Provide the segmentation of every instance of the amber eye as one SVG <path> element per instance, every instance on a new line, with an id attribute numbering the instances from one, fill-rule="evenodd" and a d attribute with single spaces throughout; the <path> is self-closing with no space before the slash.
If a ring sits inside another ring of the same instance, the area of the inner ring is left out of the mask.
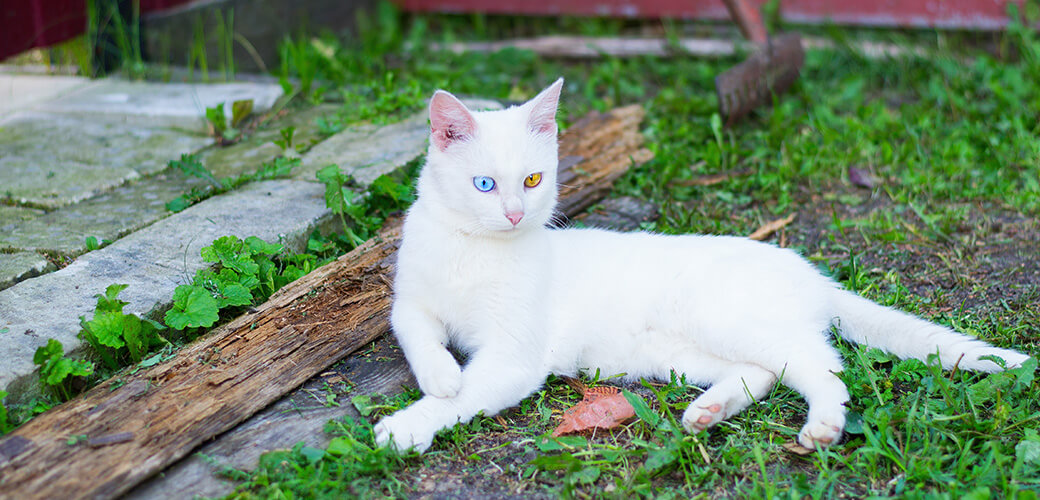
<path id="1" fill-rule="evenodd" d="M 542 173 L 533 173 L 525 178 L 524 185 L 529 188 L 536 187 L 540 182 L 542 177 Z"/>

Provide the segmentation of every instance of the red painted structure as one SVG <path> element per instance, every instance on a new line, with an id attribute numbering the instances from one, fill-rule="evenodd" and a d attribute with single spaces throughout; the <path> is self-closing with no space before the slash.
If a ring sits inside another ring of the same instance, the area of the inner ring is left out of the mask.
<path id="1" fill-rule="evenodd" d="M 67 40 L 83 33 L 87 26 L 86 0 L 0 0 L 0 60 L 32 48 L 52 45 Z M 142 12 L 167 9 L 185 3 L 191 0 L 138 0 Z"/>
<path id="2" fill-rule="evenodd" d="M 844 25 L 861 25 L 895 27 L 929 27 L 965 29 L 998 30 L 1008 24 L 1007 9 L 1009 3 L 1021 4 L 1022 0 L 782 0 L 782 14 L 788 22 L 812 24 L 830 22 Z M 393 0 L 408 11 L 447 12 L 481 12 L 491 14 L 551 15 L 571 15 L 728 20 L 728 14 L 720 0 L 561 0 L 552 2 L 531 0 Z M 36 47 L 58 43 L 83 33 L 86 27 L 86 0 L 0 0 L 0 59 Z M 142 12 L 168 9 L 193 0 L 139 0 Z M 748 0 L 755 5 L 761 5 L 766 0 Z"/>

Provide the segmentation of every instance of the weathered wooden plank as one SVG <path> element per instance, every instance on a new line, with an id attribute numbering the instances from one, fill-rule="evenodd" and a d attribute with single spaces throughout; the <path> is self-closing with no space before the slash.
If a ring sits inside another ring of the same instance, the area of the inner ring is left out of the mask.
<path id="1" fill-rule="evenodd" d="M 389 222 L 375 239 L 280 290 L 265 304 L 217 329 L 204 338 L 182 349 L 170 360 L 150 368 L 123 374 L 40 416 L 0 440 L 0 498 L 112 498 L 179 459 L 213 436 L 228 430 L 327 367 L 388 330 L 388 308 L 391 298 L 392 258 L 400 240 L 400 222 Z M 562 136 L 560 151 L 565 167 L 561 172 L 561 210 L 570 216 L 591 204 L 601 195 L 635 161 L 650 159 L 637 128 L 643 114 L 642 107 L 630 106 L 581 120 Z M 87 436 L 72 445 L 68 444 L 71 436 Z"/>

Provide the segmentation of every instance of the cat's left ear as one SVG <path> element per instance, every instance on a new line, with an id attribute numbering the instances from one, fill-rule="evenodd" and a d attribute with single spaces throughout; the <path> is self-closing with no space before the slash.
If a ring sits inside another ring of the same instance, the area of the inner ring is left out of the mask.
<path id="1" fill-rule="evenodd" d="M 529 129 L 533 132 L 539 134 L 545 133 L 550 134 L 555 137 L 557 133 L 557 126 L 555 118 L 559 102 L 562 86 L 564 81 L 561 77 L 544 90 L 528 103 L 531 107 L 529 122 Z"/>

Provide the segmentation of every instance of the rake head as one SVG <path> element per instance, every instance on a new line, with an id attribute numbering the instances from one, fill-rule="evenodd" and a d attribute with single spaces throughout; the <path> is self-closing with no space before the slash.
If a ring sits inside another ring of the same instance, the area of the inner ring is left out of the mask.
<path id="1" fill-rule="evenodd" d="M 768 43 L 754 52 L 744 61 L 716 77 L 715 82 L 718 97 L 720 114 L 728 125 L 760 105 L 772 102 L 773 95 L 782 93 L 794 83 L 804 62 L 804 54 L 800 36 L 795 33 L 787 33 L 769 39 Z"/>

